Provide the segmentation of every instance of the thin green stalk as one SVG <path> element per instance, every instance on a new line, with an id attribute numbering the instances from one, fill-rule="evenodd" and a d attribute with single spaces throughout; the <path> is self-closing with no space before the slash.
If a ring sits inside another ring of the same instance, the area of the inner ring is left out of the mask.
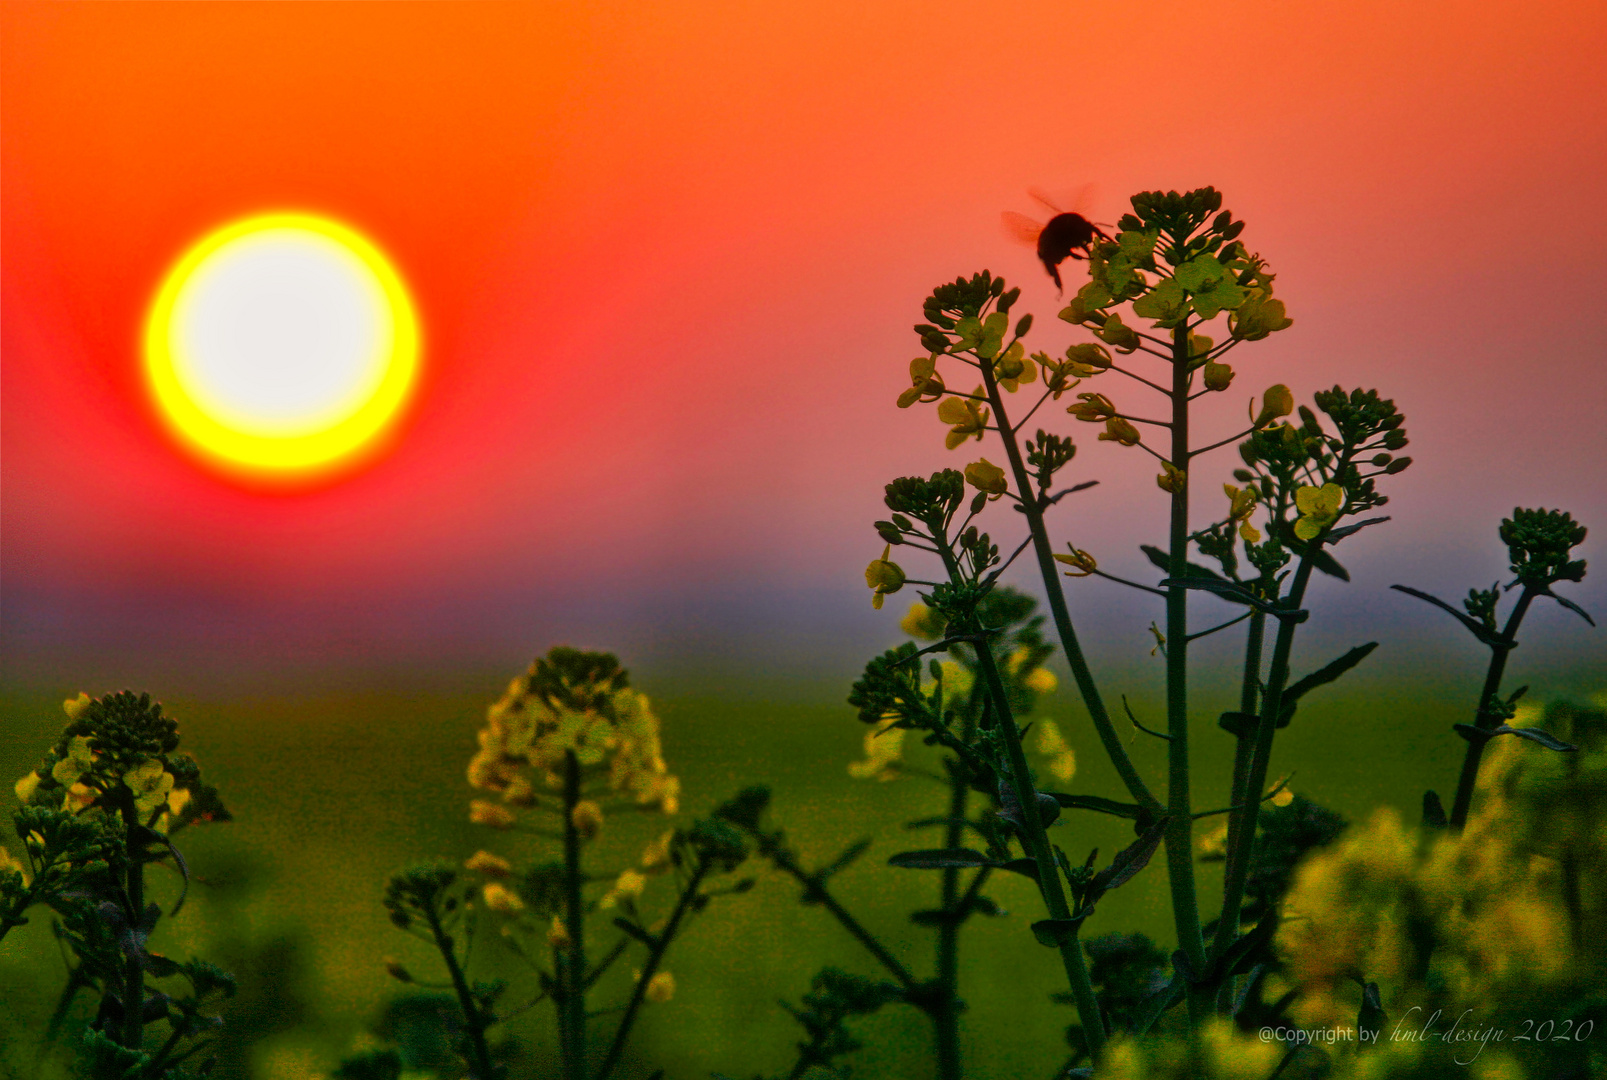
<path id="1" fill-rule="evenodd" d="M 1508 657 L 1517 644 L 1515 634 L 1536 593 L 1526 584 L 1504 627 L 1499 644 L 1491 645 L 1492 653 L 1473 725 L 1483 731 L 1493 730 L 1505 720 L 1495 708 Z M 1459 781 L 1449 825 L 1454 832 L 1460 832 L 1465 825 L 1469 812 L 1486 739 L 1469 740 Z"/>
<path id="2" fill-rule="evenodd" d="M 1010 768 L 1010 781 L 1020 807 L 1025 842 L 1038 870 L 1040 890 L 1051 918 L 1057 920 L 1070 920 L 1071 913 L 1061 881 L 1061 871 L 1055 859 L 1039 814 L 1037 793 L 1030 781 L 1030 774 L 1018 731 L 1010 711 L 1004 685 L 987 640 L 978 639 L 976 653 L 995 705 Z M 1101 1013 L 1083 957 L 1081 944 L 1074 932 L 1060 944 L 1059 950 L 1078 1011 L 1089 1055 L 1097 1061 L 1101 1057 L 1106 1039 Z M 973 631 L 980 632 L 980 626 L 974 624 Z"/>
<path id="3" fill-rule="evenodd" d="M 131 948 L 124 962 L 123 1009 L 121 1045 L 131 1050 L 139 1051 L 143 1044 L 143 957 Z M 126 875 L 126 902 L 131 927 L 140 925 L 144 920 L 143 862 L 139 856 L 141 846 L 136 841 L 136 832 L 140 825 L 136 807 L 130 793 L 120 810 L 124 824 L 129 864 Z"/>
<path id="4" fill-rule="evenodd" d="M 918 992 L 921 985 L 902 963 L 887 950 L 885 946 L 831 895 L 817 876 L 809 874 L 795 860 L 790 852 L 760 837 L 763 853 L 780 869 L 794 878 L 806 888 L 805 897 L 806 902 L 818 903 L 889 972 L 906 992 Z"/>
<path id="5" fill-rule="evenodd" d="M 182 1039 L 190 1032 L 184 1027 L 174 1026 L 168 1038 L 153 1057 L 146 1069 L 146 1075 L 152 1077 L 160 1077 L 165 1064 Z"/>
<path id="6" fill-rule="evenodd" d="M 1260 672 L 1266 614 L 1256 609 L 1250 617 L 1246 642 L 1239 712 L 1244 716 L 1256 716 L 1260 693 Z M 1249 769 L 1255 742 L 1254 732 L 1241 730 L 1235 741 L 1235 753 L 1228 805 L 1232 808 L 1241 806 L 1245 800 Z M 1229 927 L 1224 920 L 1219 920 L 1213 948 L 1213 954 L 1219 957 L 1238 935 L 1237 918 Z M 1239 852 L 1238 832 L 1241 824 L 1240 815 L 1230 808 L 1226 851 L 1230 855 Z"/>
<path id="7" fill-rule="evenodd" d="M 1284 690 L 1287 684 L 1293 641 L 1297 624 L 1293 619 L 1280 619 L 1257 727 L 1255 745 L 1245 786 L 1244 796 L 1233 813 L 1240 821 L 1235 833 L 1236 847 L 1230 847 L 1224 886 L 1223 906 L 1215 944 L 1216 954 L 1223 955 L 1236 936 L 1256 830 L 1261 800 L 1269 767 L 1270 755 Z M 1300 560 L 1288 595 L 1282 603 L 1286 610 L 1300 609 L 1313 569 L 1309 551 Z"/>
<path id="8" fill-rule="evenodd" d="M 942 910 L 948 917 L 939 925 L 936 965 L 937 999 L 933 1015 L 939 1080 L 959 1080 L 963 1073 L 958 1025 L 958 948 L 960 927 L 957 904 L 960 895 L 958 867 L 947 867 L 942 872 Z M 945 848 L 958 849 L 964 843 L 963 823 L 967 808 L 969 788 L 961 771 L 963 764 L 950 771 L 949 819 L 945 831 Z M 968 714 L 961 740 L 969 743 L 974 737 L 974 722 Z"/>
<path id="9" fill-rule="evenodd" d="M 586 1039 L 584 917 L 581 860 L 581 842 L 574 811 L 581 798 L 581 771 L 577 756 L 572 749 L 566 752 L 563 799 L 565 875 L 565 926 L 568 940 L 564 950 L 565 958 L 558 982 L 563 991 L 557 1003 L 560 1022 L 560 1043 L 565 1080 L 586 1080 Z"/>
<path id="10" fill-rule="evenodd" d="M 89 983 L 81 974 L 81 968 L 70 968 L 68 978 L 63 988 L 47 1025 L 42 1042 L 43 1047 L 54 1045 L 79 990 L 88 987 Z"/>
<path id="11" fill-rule="evenodd" d="M 455 953 L 455 942 L 445 931 L 435 904 L 431 902 L 424 912 L 435 944 L 445 963 L 465 1019 L 465 1028 L 470 1038 L 471 1067 L 477 1080 L 488 1080 L 494 1073 L 485 1036 L 485 1030 L 488 1024 L 468 985 L 463 969 Z"/>
<path id="12" fill-rule="evenodd" d="M 1171 493 L 1168 573 L 1172 583 L 1167 590 L 1167 641 L 1166 645 L 1168 720 L 1168 825 L 1165 842 L 1174 921 L 1180 947 L 1197 972 L 1206 969 L 1206 956 L 1200 925 L 1194 870 L 1188 720 L 1187 613 L 1188 591 L 1182 584 L 1188 576 L 1189 440 L 1189 346 L 1187 325 L 1176 327 L 1173 337 L 1172 423 L 1170 461 L 1185 475 Z M 1190 990 L 1190 1015 L 1198 1019 L 1205 1007 Z"/>
<path id="13" fill-rule="evenodd" d="M 626 1009 L 595 1080 L 607 1080 L 623 1053 L 629 1033 L 643 1004 L 649 984 L 656 974 L 666 952 L 697 895 L 700 885 L 710 868 L 708 863 L 700 862 L 680 895 L 664 930 L 656 936 Z"/>
<path id="14" fill-rule="evenodd" d="M 984 362 L 981 369 L 987 395 L 1011 469 L 1032 540 L 1036 559 L 1061 647 L 1079 691 L 1107 754 L 1129 792 L 1136 801 L 1152 810 L 1159 810 L 1161 805 L 1139 775 L 1104 704 L 1073 627 L 1043 516 L 1043 509 L 1034 497 L 1034 484 L 1026 469 L 1014 429 L 1010 427 L 999 387 L 989 364 Z"/>
<path id="15" fill-rule="evenodd" d="M 1006 749 L 1011 784 L 1021 810 L 1023 843 L 1037 867 L 1040 891 L 1052 920 L 1069 920 L 1071 916 L 1057 863 L 1038 812 L 1037 793 L 1033 786 L 1020 737 L 1013 718 L 1002 678 L 979 621 L 973 613 L 966 631 L 976 635 L 974 650 L 986 683 Z M 1059 950 L 1078 1012 L 1090 1056 L 1097 1060 L 1101 1056 L 1106 1039 L 1102 1017 L 1075 932 L 1060 944 Z M 966 580 L 941 527 L 933 529 L 934 538 L 950 579 L 958 583 Z"/>

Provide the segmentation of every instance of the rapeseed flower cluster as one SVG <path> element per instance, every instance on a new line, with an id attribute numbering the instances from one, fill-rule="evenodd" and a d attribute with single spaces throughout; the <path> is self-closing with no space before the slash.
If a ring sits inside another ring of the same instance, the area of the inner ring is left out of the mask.
<path id="1" fill-rule="evenodd" d="M 1489 1012 L 1499 1003 L 1533 1000 L 1574 984 L 1594 982 L 1607 967 L 1607 943 L 1601 939 L 1607 904 L 1607 716 L 1565 708 L 1548 711 L 1545 727 L 1566 732 L 1583 747 L 1578 755 L 1548 753 L 1518 738 L 1492 744 L 1480 778 L 1480 798 L 1463 834 L 1407 827 L 1391 809 L 1380 810 L 1371 821 L 1301 867 L 1287 901 L 1280 942 L 1289 978 L 1302 992 L 1292 1011 L 1305 1024 L 1339 1023 L 1356 1013 L 1356 979 L 1377 981 L 1397 1010 L 1421 1003 L 1471 1006 Z"/>
<path id="2" fill-rule="evenodd" d="M 504 695 L 488 709 L 486 726 L 478 733 L 479 748 L 468 766 L 468 781 L 474 788 L 499 794 L 505 806 L 477 799 L 470 812 L 474 820 L 495 827 L 511 827 L 517 815 L 506 807 L 537 804 L 537 780 L 549 790 L 561 789 L 567 757 L 572 753 L 585 775 L 606 774 L 608 791 L 641 807 L 655 807 L 668 815 L 678 812 L 680 780 L 668 771 L 662 752 L 659 721 L 647 697 L 625 684 L 624 674 L 610 656 L 611 664 L 585 666 L 579 658 L 601 656 L 556 648 L 548 658 L 536 661 L 525 674 L 513 680 Z M 605 807 L 589 799 L 571 809 L 575 824 L 588 838 L 602 828 Z"/>
<path id="3" fill-rule="evenodd" d="M 191 758 L 175 753 L 178 744 L 177 725 L 146 697 L 125 692 L 94 699 L 82 692 L 62 705 L 69 724 L 43 764 L 17 781 L 13 791 L 24 806 L 47 806 L 77 814 L 95 807 L 111 812 L 130 805 L 140 821 L 159 831 L 168 831 L 173 824 L 197 815 L 191 804 L 199 788 L 199 772 Z"/>

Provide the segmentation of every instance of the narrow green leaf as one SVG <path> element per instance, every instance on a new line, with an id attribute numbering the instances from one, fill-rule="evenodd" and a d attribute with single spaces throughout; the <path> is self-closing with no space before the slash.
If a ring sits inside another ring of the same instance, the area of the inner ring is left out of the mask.
<path id="1" fill-rule="evenodd" d="M 1038 942 L 1046 947 L 1057 948 L 1074 939 L 1083 917 L 1064 919 L 1044 919 L 1033 923 L 1030 928 Z"/>
<path id="2" fill-rule="evenodd" d="M 1281 728 L 1287 726 L 1294 713 L 1298 700 L 1311 690 L 1334 681 L 1356 666 L 1377 648 L 1378 642 L 1371 642 L 1354 648 L 1328 664 L 1296 681 L 1285 690 L 1282 699 L 1282 711 L 1277 726 Z"/>
<path id="3" fill-rule="evenodd" d="M 905 852 L 893 855 L 888 861 L 889 865 L 903 868 L 926 869 L 935 869 L 991 866 L 996 864 L 983 854 L 970 849 L 931 849 Z"/>
<path id="4" fill-rule="evenodd" d="M 1425 601 L 1449 613 L 1466 627 L 1477 639 L 1493 648 L 1505 644 L 1502 638 L 1495 632 L 1451 605 L 1425 592 L 1409 587 L 1397 584 L 1389 588 Z"/>

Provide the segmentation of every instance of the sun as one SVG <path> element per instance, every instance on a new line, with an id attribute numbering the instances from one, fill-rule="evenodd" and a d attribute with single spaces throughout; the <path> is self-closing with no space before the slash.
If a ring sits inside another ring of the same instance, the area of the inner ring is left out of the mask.
<path id="1" fill-rule="evenodd" d="M 149 389 L 167 426 L 184 445 L 218 468 L 254 479 L 291 482 L 325 475 L 369 456 L 394 426 L 416 383 L 420 351 L 417 319 L 405 285 L 380 249 L 353 229 L 323 216 L 278 212 L 241 220 L 212 231 L 191 247 L 167 274 L 151 306 L 145 333 L 145 371 Z"/>

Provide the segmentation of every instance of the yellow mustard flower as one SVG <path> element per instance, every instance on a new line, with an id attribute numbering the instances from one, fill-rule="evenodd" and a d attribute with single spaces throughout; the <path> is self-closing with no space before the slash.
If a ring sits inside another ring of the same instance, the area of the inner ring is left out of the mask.
<path id="1" fill-rule="evenodd" d="M 1117 411 L 1110 399 L 1103 394 L 1087 392 L 1077 394 L 1078 403 L 1069 406 L 1067 412 L 1082 421 L 1094 423 L 1101 422 L 1115 415 Z"/>
<path id="2" fill-rule="evenodd" d="M 82 735 L 73 737 L 67 748 L 67 756 L 56 762 L 52 768 L 52 777 L 57 783 L 69 786 L 77 782 L 82 775 L 93 768 L 97 755 L 90 747 L 90 737 Z"/>
<path id="3" fill-rule="evenodd" d="M 676 988 L 676 983 L 672 974 L 666 971 L 660 971 L 649 980 L 643 995 L 648 1002 L 664 1004 L 673 998 Z"/>
<path id="4" fill-rule="evenodd" d="M 543 661 L 536 661 L 528 677 L 513 680 L 507 693 L 487 711 L 487 725 L 478 734 L 480 746 L 468 768 L 469 783 L 480 789 L 500 792 L 506 804 L 535 805 L 538 801 L 528 772 L 533 771 L 551 788 L 562 787 L 561 772 L 571 752 L 583 768 L 606 766 L 612 790 L 632 796 L 639 806 L 655 806 L 667 813 L 675 813 L 680 786 L 669 774 L 662 755 L 659 722 L 645 694 L 607 682 L 597 685 L 579 708 L 555 702 L 531 690 L 531 681 Z M 505 827 L 513 822 L 511 812 L 494 813 L 479 807 L 493 805 L 477 799 L 473 812 L 482 823 Z"/>
<path id="5" fill-rule="evenodd" d="M 81 692 L 74 698 L 63 701 L 63 710 L 69 720 L 76 721 L 93 701 L 86 692 Z"/>
<path id="6" fill-rule="evenodd" d="M 910 363 L 909 368 L 912 386 L 900 395 L 897 402 L 898 408 L 908 408 L 918 400 L 935 401 L 945 393 L 945 386 L 941 376 L 937 374 L 935 369 L 937 358 L 934 354 L 915 358 Z"/>
<path id="7" fill-rule="evenodd" d="M 1259 492 L 1252 485 L 1242 489 L 1232 484 L 1224 484 L 1224 490 L 1230 501 L 1229 520 L 1237 523 L 1240 535 L 1247 541 L 1252 543 L 1259 542 L 1261 534 L 1249 521 L 1259 500 Z"/>
<path id="8" fill-rule="evenodd" d="M 1108 370 L 1113 365 L 1113 360 L 1108 350 L 1096 342 L 1070 345 L 1066 351 L 1066 367 L 1063 371 L 1080 379 L 1094 376 Z"/>
<path id="9" fill-rule="evenodd" d="M 981 405 L 977 399 L 983 398 L 984 388 L 978 385 L 970 398 L 954 396 L 947 397 L 938 406 L 938 418 L 944 423 L 952 426 L 945 439 L 945 448 L 954 449 L 973 436 L 979 441 L 984 437 L 990 410 Z"/>
<path id="10" fill-rule="evenodd" d="M 501 882 L 493 881 L 486 884 L 481 888 L 487 908 L 502 914 L 515 914 L 525 909 L 524 901 L 514 892 Z"/>
<path id="11" fill-rule="evenodd" d="M 15 793 L 19 801 L 25 805 L 29 803 L 40 785 L 42 778 L 35 772 L 31 771 L 18 780 L 14 786 Z"/>
<path id="12" fill-rule="evenodd" d="M 936 641 L 943 637 L 946 627 L 946 621 L 944 617 L 925 604 L 918 601 L 912 604 L 908 612 L 899 624 L 902 631 L 911 637 L 919 640 Z"/>
<path id="13" fill-rule="evenodd" d="M 15 857 L 4 846 L 0 846 L 0 879 L 13 871 L 21 877 L 23 885 L 26 886 L 31 883 L 31 875 L 27 865 Z"/>
<path id="14" fill-rule="evenodd" d="M 850 776 L 857 779 L 873 779 L 881 781 L 890 781 L 899 777 L 905 729 L 893 727 L 897 720 L 897 715 L 886 717 L 874 724 L 864 737 L 865 760 L 848 763 L 847 770 Z"/>
<path id="15" fill-rule="evenodd" d="M 1148 629 L 1155 639 L 1156 643 L 1149 653 L 1152 657 L 1156 656 L 1158 652 L 1165 649 L 1166 645 L 1166 638 L 1163 632 L 1159 628 L 1156 623 L 1152 622 Z"/>
<path id="16" fill-rule="evenodd" d="M 132 769 L 125 771 L 122 777 L 124 784 L 133 792 L 137 811 L 143 815 L 166 803 L 175 780 L 172 774 L 166 771 L 162 760 L 153 757 L 145 759 Z"/>
<path id="17" fill-rule="evenodd" d="M 100 793 L 95 789 L 80 782 L 72 785 L 67 791 L 64 797 L 62 809 L 76 813 L 80 812 L 94 804 Z"/>
<path id="18" fill-rule="evenodd" d="M 465 862 L 465 868 L 472 872 L 479 873 L 494 879 L 504 879 L 511 875 L 512 865 L 508 860 L 484 850 L 478 851 Z"/>
<path id="19" fill-rule="evenodd" d="M 995 361 L 994 371 L 1000 386 L 1009 392 L 1015 393 L 1020 385 L 1029 384 L 1035 381 L 1037 376 L 1037 367 L 1034 359 L 1026 356 L 1024 346 L 1018 341 L 1011 345 L 1001 357 Z"/>
<path id="20" fill-rule="evenodd" d="M 1228 835 L 1228 823 L 1224 820 L 1213 829 L 1199 835 L 1197 843 L 1201 857 L 1210 860 L 1219 860 L 1225 858 Z"/>
<path id="21" fill-rule="evenodd" d="M 872 561 L 866 568 L 865 575 L 867 586 L 874 590 L 873 599 L 873 608 L 880 609 L 883 605 L 884 596 L 901 590 L 906 578 L 904 571 L 895 563 L 889 561 L 890 545 L 884 545 L 884 551 L 881 557 Z"/>
<path id="22" fill-rule="evenodd" d="M 1065 572 L 1065 576 L 1077 578 L 1091 576 L 1095 573 L 1098 565 L 1096 559 L 1086 551 L 1076 548 L 1068 543 L 1069 554 L 1053 553 L 1054 560 L 1077 568 Z"/>
<path id="23" fill-rule="evenodd" d="M 1229 314 L 1229 327 L 1234 337 L 1243 340 L 1259 340 L 1272 333 L 1292 325 L 1292 320 L 1286 316 L 1286 309 L 1282 301 L 1252 292 L 1251 296 L 1236 310 Z"/>
<path id="24" fill-rule="evenodd" d="M 1254 427 L 1261 428 L 1266 426 L 1276 419 L 1291 414 L 1294 409 L 1294 401 L 1292 393 L 1285 384 L 1275 384 L 1267 390 L 1263 396 L 1263 405 L 1253 422 Z"/>
<path id="25" fill-rule="evenodd" d="M 591 800 L 581 800 L 572 807 L 570 816 L 572 824 L 583 839 L 593 839 L 602 827 L 604 820 L 603 812 L 599 804 Z"/>
<path id="26" fill-rule="evenodd" d="M 675 830 L 667 830 L 645 848 L 640 859 L 640 865 L 644 873 L 658 874 L 668 871 L 672 865 L 672 843 L 676 834 Z"/>
<path id="27" fill-rule="evenodd" d="M 1076 773 L 1076 758 L 1073 749 L 1066 742 L 1059 728 L 1053 721 L 1039 720 L 1036 727 L 1037 733 L 1037 752 L 1049 758 L 1049 768 L 1051 773 L 1063 783 L 1071 781 Z"/>
<path id="28" fill-rule="evenodd" d="M 1098 435 L 1098 441 L 1114 441 L 1124 446 L 1130 446 L 1137 445 L 1141 440 L 1140 434 L 1136 428 L 1125 419 L 1118 417 L 1112 417 L 1106 421 L 1106 430 Z"/>
<path id="29" fill-rule="evenodd" d="M 560 950 L 568 948 L 572 940 L 565 923 L 559 916 L 554 915 L 547 933 L 547 939 L 550 946 L 555 949 Z"/>
<path id="30" fill-rule="evenodd" d="M 507 829 L 512 827 L 516 820 L 514 814 L 504 807 L 484 800 L 472 800 L 470 808 L 470 821 L 475 824 L 485 825 L 497 829 Z"/>
<path id="31" fill-rule="evenodd" d="M 995 497 L 1001 496 L 1009 489 L 1003 469 L 983 458 L 978 461 L 967 465 L 964 471 L 965 480 L 974 487 Z"/>
<path id="32" fill-rule="evenodd" d="M 1213 1018 L 1203 1026 L 1195 1039 L 1168 1038 L 1136 1040 L 1123 1036 L 1113 1039 L 1094 1073 L 1095 1080 L 1262 1080 L 1273 1073 L 1286 1050 L 1283 1045 L 1240 1032 L 1231 1022 Z"/>
<path id="33" fill-rule="evenodd" d="M 1215 392 L 1226 391 L 1233 380 L 1235 373 L 1229 365 L 1212 362 L 1207 362 L 1203 367 L 1203 383 L 1208 390 Z"/>
<path id="34" fill-rule="evenodd" d="M 955 661 L 944 661 L 940 667 L 946 697 L 953 699 L 966 697 L 972 690 L 975 680 L 973 673 Z M 927 689 L 931 690 L 931 685 L 927 684 Z"/>
<path id="35" fill-rule="evenodd" d="M 599 907 L 606 909 L 614 907 L 623 900 L 633 900 L 641 895 L 645 889 L 647 882 L 646 876 L 634 869 L 627 869 L 621 873 L 614 884 L 599 902 Z"/>
<path id="36" fill-rule="evenodd" d="M 1156 477 L 1157 485 L 1163 491 L 1174 494 L 1179 493 L 1186 488 L 1186 472 L 1178 468 L 1169 461 L 1162 461 L 1163 471 Z"/>
<path id="37" fill-rule="evenodd" d="M 1329 482 L 1320 487 L 1300 486 L 1296 491 L 1296 504 L 1301 514 L 1294 527 L 1295 534 L 1302 540 L 1309 541 L 1314 539 L 1337 520 L 1340 515 L 1344 497 L 1342 488 L 1337 484 Z"/>

